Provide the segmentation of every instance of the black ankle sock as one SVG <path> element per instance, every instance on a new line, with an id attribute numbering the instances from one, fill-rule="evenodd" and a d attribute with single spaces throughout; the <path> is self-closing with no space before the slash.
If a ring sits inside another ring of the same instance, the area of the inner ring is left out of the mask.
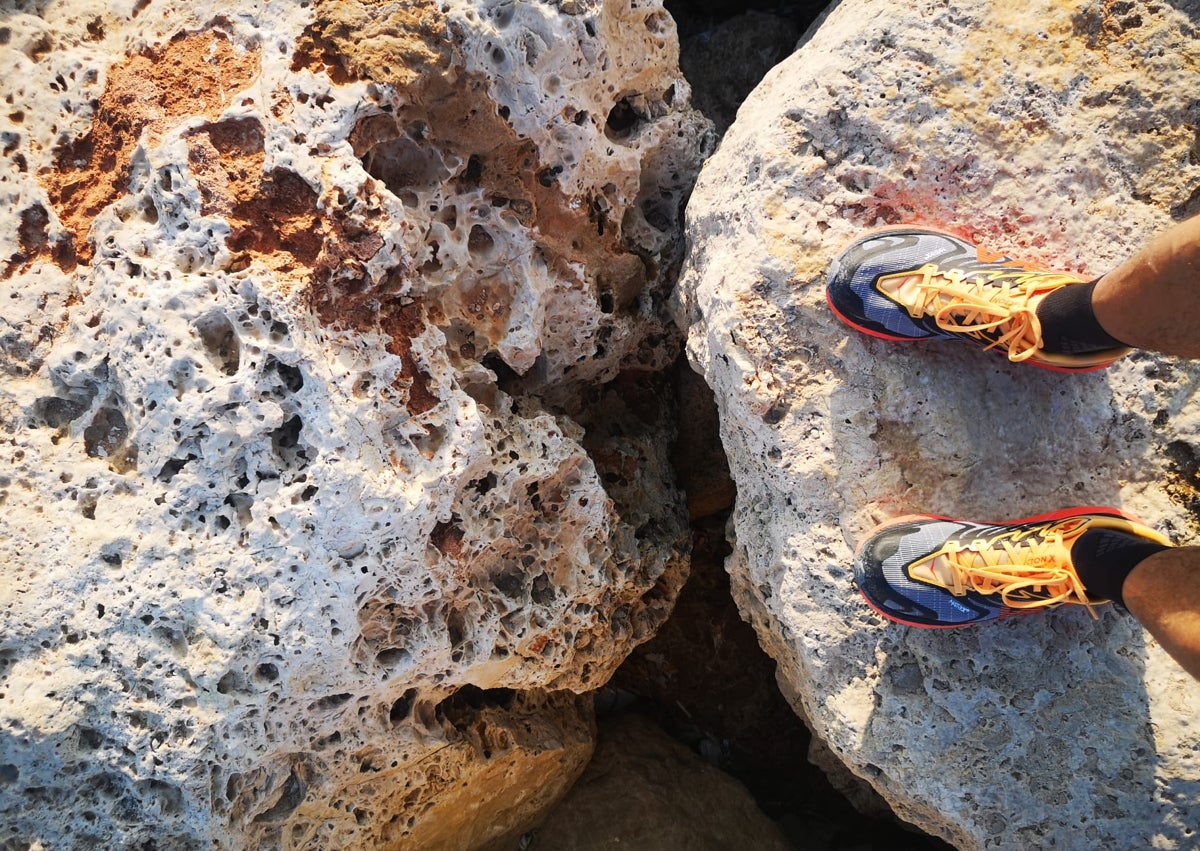
<path id="1" fill-rule="evenodd" d="M 1115 601 L 1123 606 L 1122 587 L 1127 576 L 1142 560 L 1167 547 L 1138 536 L 1107 529 L 1092 529 L 1080 536 L 1072 546 L 1071 557 L 1077 573 L 1090 597 Z"/>
<path id="2" fill-rule="evenodd" d="M 1063 354 L 1079 354 L 1121 348 L 1127 345 L 1112 337 L 1100 326 L 1095 317 L 1092 306 L 1092 294 L 1097 281 L 1084 284 L 1064 286 L 1046 296 L 1038 306 L 1036 312 L 1042 326 L 1043 349 L 1048 352 Z"/>

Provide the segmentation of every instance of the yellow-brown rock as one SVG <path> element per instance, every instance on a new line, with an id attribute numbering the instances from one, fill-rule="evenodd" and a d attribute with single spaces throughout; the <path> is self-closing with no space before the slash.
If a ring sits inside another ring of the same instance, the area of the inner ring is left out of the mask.
<path id="1" fill-rule="evenodd" d="M 595 758 L 558 808 L 532 833 L 531 851 L 596 851 L 631 848 L 646 851 L 719 851 L 735 848 L 781 851 L 789 847 L 774 824 L 759 810 L 745 788 L 639 716 L 627 714 L 602 725 Z"/>

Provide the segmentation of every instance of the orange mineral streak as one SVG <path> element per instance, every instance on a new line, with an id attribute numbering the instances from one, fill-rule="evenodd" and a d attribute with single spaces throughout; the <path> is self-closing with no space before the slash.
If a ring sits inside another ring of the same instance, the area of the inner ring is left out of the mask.
<path id="1" fill-rule="evenodd" d="M 382 82 L 404 92 L 404 103 L 395 115 L 366 115 L 348 137 L 356 155 L 365 158 L 368 172 L 400 197 L 417 184 L 437 183 L 444 178 L 421 174 L 419 156 L 409 163 L 396 156 L 396 146 L 412 143 L 414 151 L 434 150 L 470 165 L 454 178 L 462 189 L 477 186 L 536 235 L 538 248 L 554 274 L 583 286 L 578 270 L 581 266 L 598 293 L 610 293 L 617 311 L 628 308 L 658 271 L 654 261 L 627 247 L 619 217 L 613 214 L 602 190 L 590 188 L 577 198 L 559 180 L 554 163 L 544 162 L 536 145 L 513 129 L 506 112 L 493 101 L 486 78 L 468 72 L 439 2 L 420 0 L 398 5 L 362 0 L 315 0 L 315 23 L 305 31 L 292 66 L 337 73 L 338 66 L 346 78 Z M 494 344 L 505 334 L 509 322 L 507 298 L 498 313 L 486 283 L 465 295 L 459 317 Z M 413 127 L 424 127 L 419 143 L 407 135 Z"/>
<path id="2" fill-rule="evenodd" d="M 188 164 L 200 187 L 203 215 L 224 217 L 231 229 L 227 244 L 233 256 L 232 269 L 245 268 L 253 258 L 281 274 L 300 273 L 306 276 L 321 252 L 323 239 L 316 192 L 296 173 L 281 168 L 265 173 L 264 128 L 256 118 L 243 118 L 203 125 L 185 136 L 189 149 Z"/>
<path id="3" fill-rule="evenodd" d="M 50 221 L 47 209 L 40 203 L 35 203 L 21 212 L 17 235 L 19 250 L 10 256 L 0 270 L 0 280 L 9 279 L 15 272 L 28 270 L 34 263 L 43 260 L 52 262 L 67 273 L 73 271 L 77 266 L 73 240 L 59 236 L 52 237 L 49 229 Z"/>
<path id="4" fill-rule="evenodd" d="M 54 167 L 39 176 L 74 245 L 47 245 L 45 217 L 31 211 L 22 234 L 22 254 L 8 265 L 24 263 L 38 253 L 88 263 L 95 251 L 86 238 L 95 217 L 129 190 L 131 155 L 141 140 L 153 144 L 188 118 L 203 116 L 209 120 L 187 133 L 188 165 L 201 191 L 201 214 L 225 219 L 231 229 L 226 243 L 232 255 L 228 270 L 235 271 L 254 264 L 274 271 L 281 286 L 303 286 L 311 307 L 326 326 L 382 331 L 391 337 L 386 347 L 404 363 L 395 383 L 406 393 L 409 411 L 422 414 L 441 401 L 430 389 L 430 378 L 412 355 L 412 338 L 422 333 L 427 325 L 422 304 L 411 299 L 402 304 L 388 293 L 404 276 L 398 267 L 380 287 L 371 287 L 364 265 L 385 243 L 367 218 L 321 202 L 315 189 L 300 175 L 283 168 L 265 171 L 265 128 L 257 118 L 218 119 L 236 95 L 246 90 L 261 71 L 259 52 L 238 50 L 220 30 L 179 34 L 159 48 L 148 49 L 112 66 L 89 132 L 56 150 Z"/>
<path id="5" fill-rule="evenodd" d="M 43 170 L 39 177 L 61 221 L 74 237 L 74 252 L 80 262 L 89 263 L 94 250 L 86 239 L 95 216 L 128 191 L 131 153 L 144 135 L 152 145 L 187 116 L 204 115 L 214 120 L 260 72 L 259 52 L 238 50 L 220 31 L 176 34 L 167 44 L 131 56 L 109 68 L 106 88 L 99 101 L 91 128 L 85 135 L 56 149 L 54 167 Z"/>

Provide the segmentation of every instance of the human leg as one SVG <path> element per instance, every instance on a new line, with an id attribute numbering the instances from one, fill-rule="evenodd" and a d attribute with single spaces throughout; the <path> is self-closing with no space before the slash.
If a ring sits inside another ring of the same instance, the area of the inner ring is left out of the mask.
<path id="1" fill-rule="evenodd" d="M 1129 259 L 1097 282 L 1091 299 L 1096 321 L 1112 336 L 1130 346 L 1187 358 L 1200 358 L 1200 215 L 1176 225 L 1149 243 Z"/>
<path id="2" fill-rule="evenodd" d="M 1179 664 L 1193 676 L 1200 680 L 1200 547 L 1189 546 L 1163 550 L 1140 561 L 1127 576 L 1122 589 L 1124 604 L 1139 622 Z"/>
<path id="3" fill-rule="evenodd" d="M 1109 334 L 1135 347 L 1187 358 L 1200 358 L 1200 216 L 1195 216 L 1171 228 L 1097 282 L 1091 303 L 1097 321 Z M 1142 560 L 1128 573 L 1121 590 L 1125 606 L 1175 660 L 1195 677 L 1200 678 L 1200 547 L 1180 547 L 1156 553 Z"/>

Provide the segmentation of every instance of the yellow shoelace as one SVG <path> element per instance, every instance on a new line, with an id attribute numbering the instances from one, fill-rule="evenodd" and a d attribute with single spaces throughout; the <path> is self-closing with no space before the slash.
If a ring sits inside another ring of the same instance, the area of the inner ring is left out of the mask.
<path id="1" fill-rule="evenodd" d="M 966 279 L 960 270 L 941 271 L 936 264 L 927 264 L 916 271 L 898 277 L 920 279 L 903 283 L 896 290 L 914 286 L 916 293 L 915 300 L 902 299 L 912 316 L 932 315 L 939 328 L 990 342 L 984 350 L 999 347 L 1006 349 L 1009 361 L 1020 362 L 1033 356 L 1042 346 L 1041 323 L 1030 300 L 1080 280 L 1069 275 L 1023 270 L 977 273 L 973 279 Z"/>
<path id="2" fill-rule="evenodd" d="M 1052 606 L 1067 602 L 1085 605 L 1093 617 L 1097 616 L 1081 582 L 1070 563 L 1069 548 L 1060 533 L 1055 532 L 1045 537 L 1030 537 L 1015 543 L 1008 539 L 976 540 L 965 546 L 950 541 L 934 560 L 933 572 L 955 596 L 962 596 L 969 590 L 984 594 L 999 594 L 1005 605 L 1017 609 Z"/>

